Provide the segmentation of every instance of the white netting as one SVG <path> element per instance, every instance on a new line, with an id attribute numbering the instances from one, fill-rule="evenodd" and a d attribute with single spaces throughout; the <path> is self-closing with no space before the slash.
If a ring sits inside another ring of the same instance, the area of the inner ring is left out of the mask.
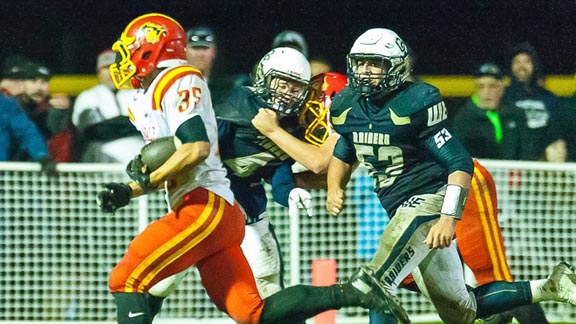
<path id="1" fill-rule="evenodd" d="M 0 163 L 0 321 L 9 322 L 17 321 L 38 322 L 51 320 L 102 321 L 112 322 L 115 318 L 115 307 L 107 289 L 108 272 L 120 258 L 130 240 L 147 221 L 162 214 L 166 208 L 162 193 L 139 199 L 113 215 L 102 214 L 95 204 L 95 196 L 102 183 L 126 180 L 122 165 L 82 164 L 59 164 L 60 176 L 54 180 L 40 174 L 35 163 Z M 493 174 L 499 191 L 500 218 L 511 270 L 518 281 L 545 277 L 558 261 L 563 260 L 574 263 L 576 220 L 576 165 L 494 161 L 483 161 Z M 299 233 L 291 233 L 287 209 L 270 201 L 269 210 L 281 244 L 286 264 L 285 282 L 290 282 L 292 272 L 297 271 L 301 282 L 311 283 L 311 260 L 319 258 L 333 258 L 337 260 L 339 278 L 347 275 L 373 254 L 380 232 L 389 220 L 371 191 L 373 185 L 364 170 L 360 169 L 355 173 L 348 190 L 348 206 L 338 219 L 324 213 L 325 191 L 313 191 L 315 217 L 300 217 Z M 206 296 L 195 272 L 191 271 L 182 284 L 165 302 L 159 317 L 159 322 L 188 318 L 200 321 L 224 320 L 225 316 L 214 307 Z M 414 320 L 437 318 L 431 304 L 416 294 L 400 290 L 400 299 Z M 547 302 L 544 307 L 550 320 L 573 320 L 576 316 L 576 307 Z M 338 311 L 338 323 L 367 322 L 366 313 L 359 308 Z M 299 258 L 290 261 L 290 239 L 299 241 Z"/>

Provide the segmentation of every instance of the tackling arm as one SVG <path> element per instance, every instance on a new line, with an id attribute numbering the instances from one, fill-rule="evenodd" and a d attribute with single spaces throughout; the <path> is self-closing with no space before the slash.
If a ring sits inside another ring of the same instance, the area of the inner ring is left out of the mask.
<path id="1" fill-rule="evenodd" d="M 254 127 L 264 135 L 270 139 L 293 159 L 301 164 L 309 170 L 317 174 L 323 174 L 327 172 L 328 167 L 334 146 L 338 138 L 336 133 L 331 134 L 320 147 L 305 142 L 297 138 L 288 132 L 279 125 L 276 112 L 269 109 L 260 108 L 258 114 L 253 118 L 252 123 Z"/>

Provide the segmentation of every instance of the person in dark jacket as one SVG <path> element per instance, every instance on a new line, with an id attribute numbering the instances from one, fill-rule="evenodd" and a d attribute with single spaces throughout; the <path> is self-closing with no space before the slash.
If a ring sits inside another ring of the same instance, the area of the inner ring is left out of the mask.
<path id="1" fill-rule="evenodd" d="M 520 159 L 523 142 L 522 136 L 525 132 L 526 119 L 523 111 L 516 107 L 502 104 L 501 100 L 504 90 L 504 75 L 499 67 L 492 63 L 485 63 L 479 67 L 475 73 L 475 92 L 471 97 L 458 111 L 453 120 L 453 129 L 457 138 L 461 141 L 471 155 L 477 158 L 496 159 Z"/>
<path id="2" fill-rule="evenodd" d="M 504 104 L 513 105 L 523 110 L 526 116 L 526 126 L 523 137 L 523 145 L 521 146 L 520 159 L 525 160 L 540 160 L 544 157 L 545 148 L 560 137 L 555 126 L 558 118 L 558 97 L 546 89 L 541 84 L 543 77 L 542 68 L 539 59 L 535 50 L 529 43 L 521 43 L 513 47 L 510 64 L 511 83 L 506 89 L 502 100 Z"/>
<path id="3" fill-rule="evenodd" d="M 13 151 L 20 150 L 27 153 L 31 160 L 40 162 L 42 167 L 42 171 L 52 175 L 56 172 L 55 164 L 48 156 L 48 150 L 44 139 L 36 126 L 19 106 L 17 101 L 13 98 L 0 94 L 0 162 L 9 161 Z"/>

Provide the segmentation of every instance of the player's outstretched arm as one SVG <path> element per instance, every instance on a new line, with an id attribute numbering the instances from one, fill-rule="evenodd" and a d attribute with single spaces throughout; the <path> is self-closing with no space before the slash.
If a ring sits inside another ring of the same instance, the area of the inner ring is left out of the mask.
<path id="1" fill-rule="evenodd" d="M 317 174 L 323 174 L 327 172 L 328 167 L 334 146 L 339 136 L 334 133 L 327 138 L 323 145 L 319 147 L 301 140 L 292 135 L 279 125 L 277 113 L 272 110 L 264 108 L 260 108 L 258 113 L 252 120 L 253 126 L 277 145 L 292 158 L 301 164 L 309 170 Z"/>

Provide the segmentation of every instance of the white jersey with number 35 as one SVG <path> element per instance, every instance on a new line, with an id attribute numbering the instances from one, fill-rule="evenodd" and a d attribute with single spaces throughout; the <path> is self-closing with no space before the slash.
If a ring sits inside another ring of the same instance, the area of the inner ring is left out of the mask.
<path id="1" fill-rule="evenodd" d="M 168 195 L 171 207 L 175 206 L 186 193 L 198 187 L 203 187 L 225 198 L 232 205 L 234 201 L 233 195 L 229 187 L 229 181 L 226 177 L 226 172 L 219 157 L 217 125 L 208 87 L 199 70 L 189 65 L 183 64 L 179 61 L 175 61 L 175 65 L 164 70 L 156 77 L 148 89 L 139 95 L 136 100 L 129 108 L 129 116 L 131 121 L 141 133 L 147 143 L 158 138 L 174 135 L 181 124 L 193 117 L 198 116 L 202 118 L 211 146 L 210 153 L 207 159 L 193 169 L 184 171 L 173 181 L 167 182 Z"/>

